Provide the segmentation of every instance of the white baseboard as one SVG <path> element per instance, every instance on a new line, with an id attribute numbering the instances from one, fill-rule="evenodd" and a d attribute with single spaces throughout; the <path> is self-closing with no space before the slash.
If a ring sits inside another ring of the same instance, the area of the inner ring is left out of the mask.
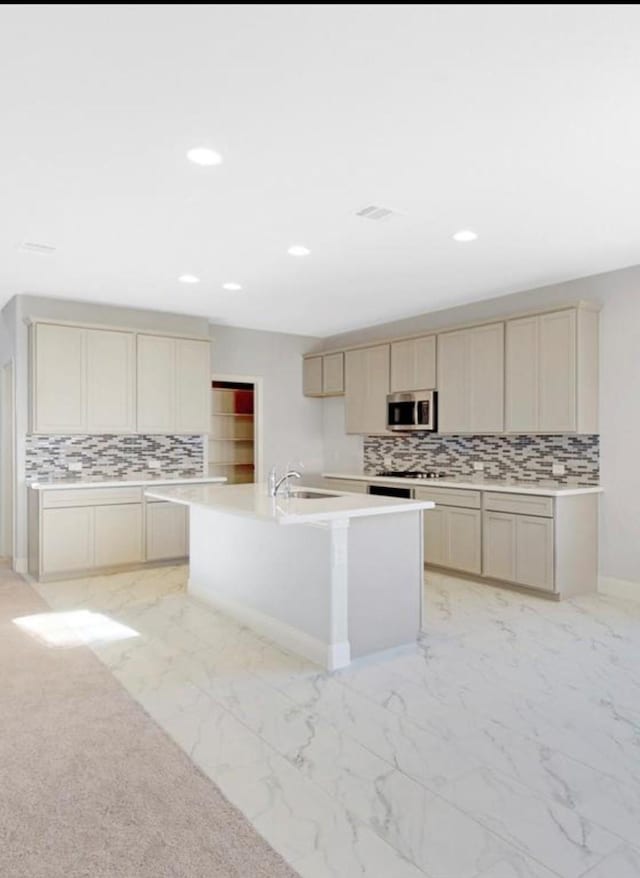
<path id="1" fill-rule="evenodd" d="M 604 594 L 612 596 L 640 601 L 640 583 L 611 577 L 606 577 L 600 576 L 598 583 L 598 592 Z"/>
<path id="2" fill-rule="evenodd" d="M 289 625 L 244 604 L 214 595 L 189 579 L 187 590 L 188 594 L 232 617 L 289 651 L 305 658 L 331 671 L 348 666 L 351 661 L 349 642 L 327 644 Z"/>

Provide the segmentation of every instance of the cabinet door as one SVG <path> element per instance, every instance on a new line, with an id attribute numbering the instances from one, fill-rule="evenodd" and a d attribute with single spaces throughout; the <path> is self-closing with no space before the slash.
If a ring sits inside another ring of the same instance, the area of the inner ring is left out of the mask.
<path id="1" fill-rule="evenodd" d="M 468 342 L 468 331 L 459 331 L 439 335 L 437 344 L 438 396 L 438 427 L 440 432 L 449 433 L 466 432 L 470 429 L 469 418 Z"/>
<path id="2" fill-rule="evenodd" d="M 211 388 L 210 342 L 206 341 L 180 339 L 176 340 L 176 420 L 175 429 L 176 433 L 197 434 L 209 433 Z"/>
<path id="3" fill-rule="evenodd" d="M 521 584 L 550 591 L 554 590 L 553 561 L 553 519 L 517 515 L 515 519 L 516 523 L 516 564 L 515 581 Z"/>
<path id="4" fill-rule="evenodd" d="M 391 343 L 391 392 L 397 392 L 428 389 L 436 388 L 436 335 L 422 338 L 399 341 Z"/>
<path id="5" fill-rule="evenodd" d="M 441 506 L 424 511 L 424 557 L 425 563 L 441 566 L 448 566 L 446 509 Z"/>
<path id="6" fill-rule="evenodd" d="M 389 391 L 389 345 L 380 345 L 369 348 L 348 351 L 346 355 L 346 433 L 370 434 L 386 432 L 386 398 Z"/>
<path id="7" fill-rule="evenodd" d="M 135 433 L 135 334 L 115 331 L 88 330 L 86 338 L 87 348 L 87 433 Z"/>
<path id="8" fill-rule="evenodd" d="M 323 356 L 322 361 L 322 387 L 324 395 L 339 395 L 344 393 L 344 355 L 342 352 Z"/>
<path id="9" fill-rule="evenodd" d="M 350 493 L 359 493 L 364 494 L 368 493 L 368 486 L 366 482 L 358 480 L 324 478 L 323 483 L 328 489 Z"/>
<path id="10" fill-rule="evenodd" d="M 182 558 L 188 556 L 187 531 L 188 508 L 174 503 L 166 502 L 147 503 L 146 512 L 146 559 L 150 561 Z"/>
<path id="11" fill-rule="evenodd" d="M 573 309 L 539 316 L 539 391 L 540 397 L 539 430 L 545 432 L 567 432 L 576 430 L 576 313 Z"/>
<path id="12" fill-rule="evenodd" d="M 469 415 L 468 429 L 473 432 L 481 433 L 490 432 L 502 432 L 504 428 L 504 323 L 499 323 L 479 327 L 468 331 L 469 353 L 468 357 Z"/>
<path id="13" fill-rule="evenodd" d="M 34 376 L 33 386 L 34 432 L 69 434 L 86 432 L 86 378 L 85 363 L 86 331 L 80 328 L 38 323 L 35 327 Z"/>
<path id="14" fill-rule="evenodd" d="M 516 515 L 503 513 L 485 512 L 483 522 L 483 575 L 512 582 L 516 579 Z"/>
<path id="15" fill-rule="evenodd" d="M 94 540 L 93 536 L 94 510 L 90 507 L 47 509 L 42 512 L 42 571 L 43 575 L 89 569 L 94 566 Z"/>
<path id="16" fill-rule="evenodd" d="M 303 394 L 306 396 L 321 396 L 323 391 L 322 356 L 308 357 L 303 359 Z"/>
<path id="17" fill-rule="evenodd" d="M 158 336 L 139 335 L 137 342 L 137 429 L 139 433 L 171 433 L 175 430 L 176 418 L 175 404 L 176 400 L 176 344 L 175 339 Z"/>
<path id="18" fill-rule="evenodd" d="M 127 504 L 95 507 L 95 551 L 94 562 L 97 567 L 127 564 L 141 562 L 143 558 L 142 539 L 142 504 Z"/>
<path id="19" fill-rule="evenodd" d="M 445 510 L 447 539 L 447 566 L 463 571 L 474 573 L 481 573 L 481 512 L 477 510 L 450 507 Z"/>
<path id="20" fill-rule="evenodd" d="M 531 432 L 538 430 L 539 416 L 539 394 L 538 317 L 529 317 L 506 322 L 506 430 L 514 432 Z"/>

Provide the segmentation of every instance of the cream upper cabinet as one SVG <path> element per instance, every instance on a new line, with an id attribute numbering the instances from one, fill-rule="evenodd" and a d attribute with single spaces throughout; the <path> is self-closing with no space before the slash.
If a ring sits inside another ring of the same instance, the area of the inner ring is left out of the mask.
<path id="1" fill-rule="evenodd" d="M 337 396 L 344 394 L 344 352 L 337 352 L 330 354 L 311 356 L 303 358 L 303 392 L 304 396 L 317 397 Z"/>
<path id="2" fill-rule="evenodd" d="M 598 313 L 585 308 L 574 308 L 540 315 L 507 321 L 506 336 L 506 430 L 513 432 L 598 432 Z"/>
<path id="3" fill-rule="evenodd" d="M 311 357 L 307 357 L 303 359 L 303 394 L 306 396 L 323 396 L 323 391 L 322 356 L 315 356 Z"/>
<path id="4" fill-rule="evenodd" d="M 135 433 L 135 337 L 133 333 L 113 331 L 87 330 L 86 338 L 87 378 L 87 433 Z"/>
<path id="5" fill-rule="evenodd" d="M 135 431 L 135 334 L 123 331 L 97 330 L 78 327 L 41 323 L 34 327 L 34 371 L 32 387 L 33 401 L 33 432 L 70 434 L 81 433 L 129 433 Z"/>
<path id="6" fill-rule="evenodd" d="M 137 363 L 137 428 L 139 433 L 205 433 L 209 431 L 210 381 L 209 342 L 140 334 L 138 338 Z"/>
<path id="7" fill-rule="evenodd" d="M 364 434 L 382 433 L 386 431 L 386 398 L 389 391 L 390 355 L 389 344 L 346 351 L 345 364 L 345 413 L 347 433 Z"/>
<path id="8" fill-rule="evenodd" d="M 175 427 L 176 373 L 176 360 L 175 339 L 166 337 L 139 335 L 137 347 L 137 428 L 139 433 L 172 433 Z"/>
<path id="9" fill-rule="evenodd" d="M 344 393 L 344 354 L 341 352 L 322 356 L 322 386 L 323 394 L 327 396 L 334 395 L 340 395 Z"/>
<path id="10" fill-rule="evenodd" d="M 497 323 L 438 335 L 437 345 L 438 393 L 438 430 L 445 433 L 468 432 L 501 432 L 504 428 L 504 323 Z"/>
<path id="11" fill-rule="evenodd" d="M 33 431 L 37 433 L 68 434 L 87 432 L 86 331 L 81 328 L 43 323 L 34 325 L 32 337 L 34 346 L 33 357 L 34 369 L 32 379 Z"/>
<path id="12" fill-rule="evenodd" d="M 391 342 L 391 378 L 390 382 L 391 392 L 397 392 L 430 389 L 436 388 L 436 335 L 426 336 L 427 337 Z"/>
<path id="13" fill-rule="evenodd" d="M 210 384 L 211 365 L 210 360 L 210 343 L 206 341 L 183 339 L 176 339 L 176 412 L 175 433 L 208 434 L 210 427 L 210 405 L 211 401 Z"/>

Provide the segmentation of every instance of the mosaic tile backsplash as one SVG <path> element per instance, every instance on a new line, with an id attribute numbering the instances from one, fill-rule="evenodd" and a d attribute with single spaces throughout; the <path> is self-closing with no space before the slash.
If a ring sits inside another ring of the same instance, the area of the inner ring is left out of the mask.
<path id="1" fill-rule="evenodd" d="M 28 435 L 26 439 L 26 482 L 72 477 L 76 479 L 91 478 L 149 477 L 170 476 L 181 477 L 202 476 L 204 469 L 204 441 L 201 435 L 92 435 L 57 436 Z M 73 472 L 69 470 L 69 463 L 82 463 L 82 472 Z M 159 461 L 159 469 L 148 465 L 153 461 Z"/>
<path id="2" fill-rule="evenodd" d="M 366 473 L 377 474 L 384 470 L 437 470 L 452 476 L 469 476 L 474 474 L 473 465 L 475 461 L 484 464 L 483 476 L 487 478 L 508 479 L 537 482 L 553 479 L 559 483 L 573 485 L 599 484 L 599 435 L 568 436 L 564 435 L 444 435 L 423 433 L 400 436 L 367 436 L 364 441 L 364 469 Z M 552 463 L 563 463 L 566 469 L 565 476 L 552 476 Z"/>

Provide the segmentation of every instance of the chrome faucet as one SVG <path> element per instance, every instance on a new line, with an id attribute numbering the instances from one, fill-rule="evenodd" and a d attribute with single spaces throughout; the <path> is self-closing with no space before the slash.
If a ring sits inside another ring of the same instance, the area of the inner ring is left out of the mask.
<path id="1" fill-rule="evenodd" d="M 289 487 L 288 480 L 291 478 L 301 479 L 301 474 L 295 470 L 289 470 L 281 478 L 276 480 L 272 483 L 270 483 L 269 490 L 269 494 L 274 497 L 277 496 L 284 483 L 286 492 L 288 493 Z"/>

